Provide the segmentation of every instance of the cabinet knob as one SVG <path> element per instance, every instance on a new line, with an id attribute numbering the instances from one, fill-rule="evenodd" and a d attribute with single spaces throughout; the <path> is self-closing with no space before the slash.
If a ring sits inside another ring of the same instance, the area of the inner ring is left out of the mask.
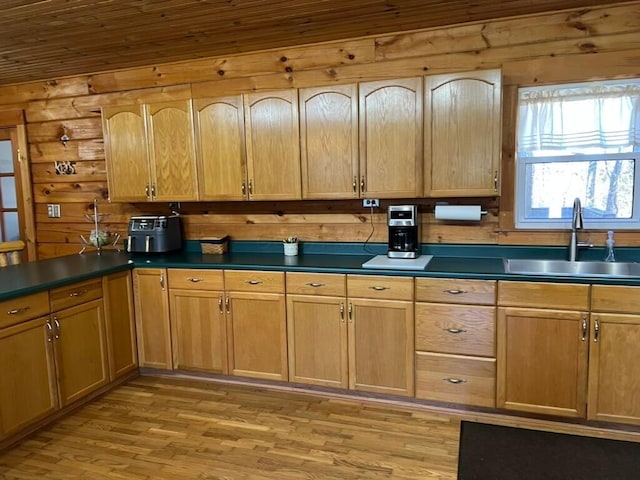
<path id="1" fill-rule="evenodd" d="M 85 295 L 87 292 L 86 288 L 82 290 L 73 292 L 69 294 L 69 297 L 77 297 Z"/>

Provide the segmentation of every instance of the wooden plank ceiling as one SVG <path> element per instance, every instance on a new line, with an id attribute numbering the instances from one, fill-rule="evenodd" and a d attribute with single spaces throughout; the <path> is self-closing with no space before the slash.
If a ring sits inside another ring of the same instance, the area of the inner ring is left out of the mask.
<path id="1" fill-rule="evenodd" d="M 41 0 L 37 1 L 3 0 L 0 12 L 0 85 L 86 74 L 118 69 L 275 48 L 287 46 L 434 27 L 556 10 L 620 3 L 601 0 Z"/>

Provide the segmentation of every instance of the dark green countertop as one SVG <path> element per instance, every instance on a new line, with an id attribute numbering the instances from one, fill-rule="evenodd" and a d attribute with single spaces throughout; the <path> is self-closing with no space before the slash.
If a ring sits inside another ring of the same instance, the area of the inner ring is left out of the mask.
<path id="1" fill-rule="evenodd" d="M 0 269 L 0 301 L 66 285 L 72 283 L 128 269 L 132 266 L 129 255 L 112 251 L 106 251 L 99 255 L 94 252 L 81 255 L 73 255 L 9 266 Z"/>
<path id="2" fill-rule="evenodd" d="M 130 254 L 108 250 L 99 255 L 95 252 L 88 252 L 82 255 L 73 255 L 7 267 L 0 269 L 0 301 L 136 267 L 167 268 L 210 268 L 221 269 L 287 271 L 428 277 L 502 280 L 521 280 L 566 283 L 597 283 L 615 285 L 640 285 L 640 278 L 567 277 L 563 276 L 509 274 L 504 272 L 503 257 L 563 259 L 567 248 L 555 247 L 504 247 L 492 245 L 424 245 L 421 253 L 435 255 L 425 270 L 362 269 L 362 264 L 376 255 L 383 254 L 386 247 L 382 245 L 307 243 L 303 244 L 300 256 L 290 257 L 283 256 L 281 242 L 232 242 L 230 252 L 222 255 L 200 254 L 198 242 L 186 242 L 186 247 L 183 251 L 165 254 Z M 621 260 L 636 261 L 640 258 L 640 249 L 619 249 Z M 594 250 L 591 254 L 595 260 L 602 253 Z"/>

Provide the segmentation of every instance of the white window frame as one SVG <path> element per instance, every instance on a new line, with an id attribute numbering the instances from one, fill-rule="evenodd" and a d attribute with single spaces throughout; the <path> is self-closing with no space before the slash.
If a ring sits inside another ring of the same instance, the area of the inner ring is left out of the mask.
<path id="1" fill-rule="evenodd" d="M 634 160 L 632 218 L 616 219 L 602 219 L 584 218 L 584 229 L 611 229 L 630 230 L 635 229 L 640 230 L 640 150 L 626 153 L 557 155 L 522 157 L 518 156 L 518 147 L 516 138 L 515 167 L 514 220 L 516 229 L 546 229 L 555 230 L 571 228 L 571 219 L 563 218 L 551 219 L 547 218 L 539 219 L 526 217 L 526 203 L 528 188 L 526 171 L 528 165 L 547 163 L 561 162 L 565 163 L 606 160 Z M 542 90 L 552 88 L 571 88 L 582 84 L 575 84 L 571 83 L 545 86 L 524 87 L 525 90 Z M 593 82 L 595 84 L 607 85 L 623 83 L 635 84 L 640 83 L 640 79 L 630 79 L 617 81 Z M 516 137 L 518 136 L 518 125 L 516 125 Z"/>
<path id="2" fill-rule="evenodd" d="M 526 171 L 528 165 L 545 163 L 564 162 L 562 163 L 607 160 L 634 160 L 634 196 L 632 206 L 632 214 L 631 218 L 613 220 L 609 219 L 602 219 L 584 218 L 584 228 L 591 229 L 640 229 L 640 152 L 630 152 L 628 153 L 581 155 L 553 156 L 528 157 L 518 158 L 516 162 L 515 209 L 515 227 L 519 229 L 571 229 L 571 219 L 560 218 L 556 219 L 534 219 L 525 217 L 527 192 Z"/>

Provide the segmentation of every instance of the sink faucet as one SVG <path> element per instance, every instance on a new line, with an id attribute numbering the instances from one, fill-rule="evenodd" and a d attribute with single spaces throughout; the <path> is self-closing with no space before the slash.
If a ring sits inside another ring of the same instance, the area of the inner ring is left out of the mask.
<path id="1" fill-rule="evenodd" d="M 581 202 L 579 198 L 575 198 L 573 205 L 572 216 L 571 233 L 569 247 L 569 261 L 576 261 L 578 248 L 592 247 L 593 245 L 587 242 L 578 242 L 578 230 L 583 229 L 583 216 Z"/>

